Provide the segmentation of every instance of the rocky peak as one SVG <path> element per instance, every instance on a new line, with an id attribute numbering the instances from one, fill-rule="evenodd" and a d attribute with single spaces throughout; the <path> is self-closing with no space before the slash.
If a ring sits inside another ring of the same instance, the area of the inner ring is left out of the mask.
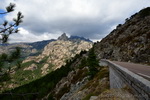
<path id="1" fill-rule="evenodd" d="M 53 68 L 51 69 L 54 70 L 61 67 L 61 66 L 66 64 L 66 61 L 70 59 L 75 56 L 75 55 L 81 53 L 79 52 L 86 50 L 84 51 L 88 51 L 91 47 L 92 49 L 93 44 L 92 42 L 88 42 L 83 40 L 81 40 L 77 42 L 72 41 L 67 37 L 65 33 L 63 33 L 58 39 L 58 40 L 51 42 L 44 47 L 44 49 L 40 55 L 38 56 L 29 57 L 25 60 L 22 62 L 24 63 L 32 61 L 39 63 L 43 61 L 44 59 L 44 63 L 51 65 L 53 66 L 51 67 L 46 67 L 49 65 L 45 65 L 41 68 L 45 70 L 42 74 L 44 75 L 48 73 L 45 72 L 48 72 L 49 68 Z"/>
<path id="2" fill-rule="evenodd" d="M 58 40 L 62 40 L 67 41 L 68 39 L 68 35 L 67 37 L 66 33 L 63 33 L 59 38 L 58 36 Z"/>

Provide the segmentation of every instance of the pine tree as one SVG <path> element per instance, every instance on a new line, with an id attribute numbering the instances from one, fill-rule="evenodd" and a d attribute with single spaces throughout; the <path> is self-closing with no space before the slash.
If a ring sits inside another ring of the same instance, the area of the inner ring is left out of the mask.
<path id="1" fill-rule="evenodd" d="M 99 63 L 96 57 L 94 50 L 94 48 L 91 48 L 89 52 L 88 59 L 87 59 L 89 70 L 90 79 L 91 77 L 92 79 L 97 72 L 98 72 L 97 68 L 99 65 Z"/>
<path id="2" fill-rule="evenodd" d="M 13 22 L 4 21 L 1 25 L 0 28 L 0 32 L 1 38 L 0 39 L 0 43 L 6 43 L 8 41 L 9 35 L 14 34 L 12 33 L 16 33 L 20 30 L 18 30 L 18 26 L 19 26 L 21 22 L 24 22 L 22 20 L 24 16 L 23 16 L 21 12 L 18 12 L 17 17 L 18 18 L 14 18 L 13 21 Z M 15 5 L 16 4 L 10 3 L 9 6 L 6 7 L 6 11 L 2 12 L 0 12 L 0 15 L 4 15 L 14 11 Z"/>

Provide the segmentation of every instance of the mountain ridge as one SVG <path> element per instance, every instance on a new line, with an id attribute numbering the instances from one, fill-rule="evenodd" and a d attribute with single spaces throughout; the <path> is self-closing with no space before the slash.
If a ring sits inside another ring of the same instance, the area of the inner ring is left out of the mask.
<path id="1" fill-rule="evenodd" d="M 54 41 L 61 40 L 76 42 L 81 42 L 82 40 L 85 41 L 93 43 L 92 42 L 92 41 L 83 37 L 77 36 L 72 36 L 70 37 L 66 36 L 66 33 L 63 33 L 62 35 L 57 38 L 59 39 L 53 39 L 40 41 L 28 43 L 25 42 L 21 43 L 23 42 L 17 43 L 13 43 L 7 44 L 9 43 L 4 44 L 0 44 L 0 54 L 4 53 L 8 53 L 12 51 L 17 47 L 20 47 L 22 50 L 22 55 L 23 55 L 22 57 L 24 58 L 28 56 L 34 56 L 40 54 L 41 52 L 47 44 Z M 71 38 L 74 37 L 76 38 Z M 64 38 L 65 36 L 65 40 Z"/>
<path id="2" fill-rule="evenodd" d="M 97 55 L 99 59 L 108 59 L 113 60 L 130 62 L 141 63 L 150 64 L 150 29 L 150 7 L 143 9 L 140 12 L 133 15 L 131 17 L 126 19 L 126 21 L 123 25 L 119 24 L 112 32 L 95 45 L 95 46 L 97 49 L 95 50 Z"/>

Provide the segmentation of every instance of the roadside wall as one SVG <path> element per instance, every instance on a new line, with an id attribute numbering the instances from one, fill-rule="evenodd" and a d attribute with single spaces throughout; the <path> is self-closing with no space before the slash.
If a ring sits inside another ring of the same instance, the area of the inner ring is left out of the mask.
<path id="1" fill-rule="evenodd" d="M 110 88 L 122 88 L 126 86 L 128 86 L 134 91 L 135 95 L 135 97 L 136 97 L 141 100 L 150 100 L 150 81 L 149 81 L 138 75 L 132 72 L 125 68 L 123 68 L 123 67 L 113 63 L 114 62 L 112 62 L 108 60 L 104 60 L 104 59 L 100 61 L 100 65 L 105 66 L 109 66 L 109 73 L 110 77 L 109 75 L 110 81 Z"/>

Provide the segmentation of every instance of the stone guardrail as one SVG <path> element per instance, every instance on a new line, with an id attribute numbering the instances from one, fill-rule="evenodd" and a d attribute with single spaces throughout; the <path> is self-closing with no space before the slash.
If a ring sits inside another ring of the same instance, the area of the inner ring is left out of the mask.
<path id="1" fill-rule="evenodd" d="M 104 66 L 108 66 L 109 68 L 110 74 L 109 78 L 110 76 L 110 87 L 112 88 L 122 88 L 126 85 L 130 87 L 133 91 L 135 93 L 135 97 L 136 97 L 140 100 L 150 100 L 150 81 L 149 81 L 138 75 L 132 72 L 127 69 L 122 67 L 123 66 L 120 66 L 108 60 L 103 59 L 100 61 L 100 65 Z M 112 78 L 114 74 L 114 73 L 111 72 L 115 72 L 115 76 L 116 74 L 117 76 L 120 80 L 118 80 L 121 82 L 117 83 L 116 82 L 119 82 L 117 81 L 115 81 L 115 83 L 118 84 L 120 84 L 116 87 L 117 86 L 113 85 L 114 79 L 112 79 Z M 110 69 L 112 70 L 114 71 L 110 71 Z"/>

